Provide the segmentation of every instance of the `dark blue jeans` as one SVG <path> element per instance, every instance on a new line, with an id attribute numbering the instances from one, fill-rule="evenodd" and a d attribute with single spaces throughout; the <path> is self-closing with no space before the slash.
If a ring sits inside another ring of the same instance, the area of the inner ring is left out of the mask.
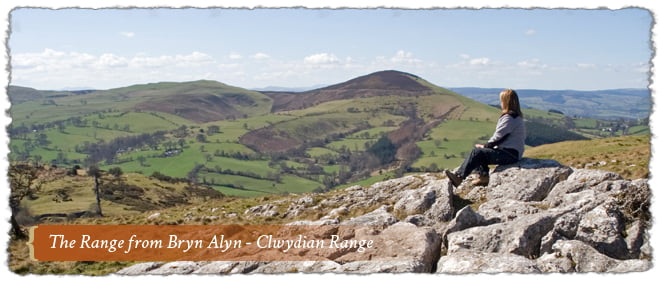
<path id="1" fill-rule="evenodd" d="M 496 149 L 486 148 L 474 148 L 464 161 L 456 173 L 464 179 L 474 171 L 478 173 L 482 176 L 488 176 L 489 172 L 489 165 L 493 164 L 500 165 L 512 164 L 518 161 L 518 151 L 511 149 L 504 149 L 500 148 Z"/>

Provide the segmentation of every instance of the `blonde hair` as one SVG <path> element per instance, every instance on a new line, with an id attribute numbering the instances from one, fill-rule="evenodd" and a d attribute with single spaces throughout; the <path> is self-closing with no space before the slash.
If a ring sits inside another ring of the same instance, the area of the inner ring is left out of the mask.
<path id="1" fill-rule="evenodd" d="M 505 89 L 500 94 L 500 99 L 502 111 L 502 115 L 509 114 L 522 117 L 523 115 L 521 111 L 519 100 L 518 96 L 515 90 L 509 89 Z"/>

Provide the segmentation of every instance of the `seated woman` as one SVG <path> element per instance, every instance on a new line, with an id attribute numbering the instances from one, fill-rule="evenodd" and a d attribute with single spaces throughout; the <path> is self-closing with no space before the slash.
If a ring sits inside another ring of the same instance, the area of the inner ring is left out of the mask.
<path id="1" fill-rule="evenodd" d="M 465 178 L 475 171 L 479 172 L 479 178 L 471 183 L 476 186 L 486 186 L 489 182 L 489 165 L 493 164 L 502 165 L 514 163 L 521 159 L 524 151 L 526 131 L 517 93 L 513 89 L 508 89 L 500 92 L 500 100 L 502 112 L 493 135 L 486 144 L 476 144 L 474 149 L 466 158 L 463 163 L 455 173 L 445 169 L 445 173 L 455 187 L 459 186 Z"/>

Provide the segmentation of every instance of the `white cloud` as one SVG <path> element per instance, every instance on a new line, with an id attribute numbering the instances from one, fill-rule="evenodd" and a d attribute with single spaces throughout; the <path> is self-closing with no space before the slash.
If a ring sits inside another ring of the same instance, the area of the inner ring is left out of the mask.
<path id="1" fill-rule="evenodd" d="M 305 57 L 304 60 L 305 62 L 311 64 L 335 64 L 340 62 L 340 60 L 335 55 L 326 53 L 317 53 L 319 54 L 315 54 Z"/>
<path id="2" fill-rule="evenodd" d="M 295 60 L 281 60 L 277 58 L 264 62 L 244 64 L 243 67 L 249 75 L 245 81 L 242 81 L 243 86 L 252 87 L 278 86 L 291 87 L 297 87 L 337 83 L 353 75 L 360 75 L 368 73 L 361 70 L 370 68 L 364 62 L 358 62 L 355 58 L 348 56 L 343 58 L 331 53 L 321 52 L 303 56 L 299 59 Z M 249 73 L 248 70 L 254 70 Z M 376 71 L 372 69 L 369 71 Z"/>
<path id="3" fill-rule="evenodd" d="M 414 57 L 413 53 L 404 51 L 405 50 L 399 50 L 390 60 L 395 63 L 405 63 L 409 64 L 414 63 L 418 63 L 422 62 L 421 60 Z"/>
<path id="4" fill-rule="evenodd" d="M 228 57 L 233 60 L 234 60 L 242 59 L 244 57 L 241 54 L 233 52 L 234 53 L 229 54 Z"/>
<path id="5" fill-rule="evenodd" d="M 109 66 L 117 66 L 120 62 L 112 58 L 105 54 L 99 57 L 84 53 L 72 52 L 62 52 L 50 49 L 46 49 L 40 53 L 24 53 L 13 55 L 11 58 L 12 69 L 16 71 L 29 73 L 50 71 L 55 72 L 59 72 L 77 68 L 84 68 L 96 66 L 102 64 L 106 64 Z"/>
<path id="6" fill-rule="evenodd" d="M 538 32 L 537 31 L 533 29 L 529 29 L 525 31 L 525 35 L 529 36 L 534 35 Z"/>
<path id="7" fill-rule="evenodd" d="M 125 58 L 112 54 L 103 54 L 98 58 L 94 64 L 94 67 L 102 69 L 107 68 L 113 68 L 124 67 L 128 66 L 128 60 Z"/>
<path id="8" fill-rule="evenodd" d="M 403 50 L 398 50 L 393 56 L 389 57 L 380 56 L 375 58 L 370 67 L 374 70 L 394 69 L 418 73 L 422 72 L 426 70 L 435 69 L 437 66 L 437 64 L 433 62 L 426 62 L 418 58 L 411 52 Z"/>
<path id="9" fill-rule="evenodd" d="M 206 78 L 245 88 L 260 87 L 270 85 L 292 87 L 333 84 L 358 76 L 381 70 L 392 69 L 413 73 L 441 86 L 505 85 L 516 88 L 526 85 L 533 88 L 573 88 L 573 85 L 542 85 L 550 80 L 545 80 L 537 86 L 531 86 L 538 77 L 601 77 L 632 77 L 646 83 L 646 75 L 650 67 L 650 63 L 613 65 L 588 63 L 558 64 L 548 64 L 539 58 L 523 58 L 506 61 L 501 57 L 474 56 L 458 53 L 457 62 L 444 65 L 418 58 L 415 53 L 405 50 L 399 50 L 387 56 L 372 58 L 348 57 L 325 52 L 315 53 L 292 60 L 287 60 L 261 53 L 248 55 L 237 52 L 221 54 L 218 61 L 210 55 L 196 51 L 184 54 L 150 55 L 145 53 L 128 56 L 115 53 L 95 54 L 44 49 L 40 52 L 14 54 L 10 57 L 12 84 L 43 89 L 60 89 L 64 87 L 89 86 L 100 89 L 105 89 L 141 83 L 164 81 L 185 81 Z"/>
<path id="10" fill-rule="evenodd" d="M 529 69 L 541 69 L 546 68 L 549 66 L 547 64 L 543 63 L 537 58 L 532 58 L 534 59 L 530 59 L 518 62 L 516 65 L 519 67 L 521 67 Z"/>
<path id="11" fill-rule="evenodd" d="M 236 69 L 240 67 L 241 67 L 241 65 L 236 63 L 231 63 L 229 64 L 220 64 L 219 63 L 218 68 L 224 70 L 232 69 Z"/>
<path id="12" fill-rule="evenodd" d="M 169 77 L 175 80 L 183 80 L 187 77 L 203 76 L 209 71 L 208 66 L 213 66 L 216 62 L 212 56 L 199 52 L 193 52 L 189 54 L 150 56 L 143 54 L 128 57 L 110 53 L 98 55 L 74 52 L 63 52 L 50 49 L 46 49 L 39 53 L 21 53 L 11 56 L 13 84 L 35 87 L 46 84 L 42 89 L 56 89 L 65 85 L 69 86 L 80 83 L 100 88 L 108 86 L 124 86 L 131 83 L 161 81 Z M 146 81 L 136 81 L 140 79 L 150 79 Z"/>
<path id="13" fill-rule="evenodd" d="M 214 63 L 216 61 L 210 56 L 200 52 L 192 52 L 191 54 L 170 56 L 171 55 L 164 55 L 156 57 L 144 56 L 138 56 L 131 58 L 129 67 L 138 68 L 146 67 L 151 68 L 174 66 L 181 67 L 195 67 Z"/>
<path id="14" fill-rule="evenodd" d="M 133 32 L 128 32 L 124 31 L 126 32 L 120 32 L 120 35 L 127 38 L 133 38 L 136 34 Z"/>
<path id="15" fill-rule="evenodd" d="M 184 55 L 175 55 L 175 61 L 177 66 L 186 67 L 192 67 L 205 65 L 209 64 L 213 64 L 215 62 L 214 58 L 207 54 L 195 51 L 190 54 Z"/>
<path id="16" fill-rule="evenodd" d="M 639 63 L 634 66 L 634 71 L 636 72 L 645 73 L 649 73 L 650 71 L 651 66 L 650 63 Z"/>
<path id="17" fill-rule="evenodd" d="M 253 59 L 257 59 L 258 60 L 270 58 L 271 57 L 267 54 L 259 52 L 259 53 L 254 54 L 252 57 Z"/>
<path id="18" fill-rule="evenodd" d="M 11 58 L 11 63 L 13 68 L 31 68 L 43 65 L 48 62 L 53 62 L 58 60 L 66 54 L 64 52 L 60 52 L 50 49 L 46 49 L 40 53 L 26 53 L 13 55 Z"/>
<path id="19" fill-rule="evenodd" d="M 164 66 L 171 65 L 174 59 L 170 56 L 161 56 L 157 57 L 143 56 L 132 57 L 131 60 L 130 66 L 137 68 L 156 68 Z"/>
<path id="20" fill-rule="evenodd" d="M 503 65 L 503 63 L 495 61 L 487 57 L 478 57 L 474 58 L 469 55 L 465 54 L 460 54 L 461 61 L 456 63 L 447 65 L 446 68 L 457 69 L 486 70 L 494 69 L 495 67 L 499 67 Z"/>
<path id="21" fill-rule="evenodd" d="M 517 69 L 515 64 L 511 64 L 485 57 L 472 57 L 462 53 L 460 61 L 452 64 L 445 65 L 443 71 L 449 79 L 454 78 L 457 85 L 474 85 L 478 81 L 485 83 L 489 81 L 502 80 L 505 76 L 510 77 L 514 76 L 514 71 Z"/>
<path id="22" fill-rule="evenodd" d="M 578 63 L 575 65 L 579 68 L 586 69 L 593 69 L 597 67 L 595 64 L 587 63 Z"/>
<path id="23" fill-rule="evenodd" d="M 469 60 L 469 64 L 472 65 L 481 65 L 483 66 L 491 64 L 491 59 L 484 57 L 480 58 L 474 58 Z"/>

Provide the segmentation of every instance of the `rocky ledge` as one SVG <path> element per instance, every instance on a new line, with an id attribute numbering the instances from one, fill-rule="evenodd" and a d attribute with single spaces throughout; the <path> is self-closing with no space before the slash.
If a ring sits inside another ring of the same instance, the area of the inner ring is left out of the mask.
<path id="1" fill-rule="evenodd" d="M 119 271 L 125 275 L 149 274 L 215 273 L 220 274 L 243 273 L 331 272 L 346 273 L 409 272 L 442 273 L 489 273 L 504 272 L 527 273 L 568 272 L 623 272 L 646 271 L 652 267 L 652 252 L 648 232 L 651 221 L 649 210 L 651 192 L 646 179 L 626 180 L 613 172 L 585 169 L 572 169 L 552 160 L 524 159 L 516 164 L 497 167 L 491 174 L 490 184 L 485 187 L 472 187 L 465 183 L 454 189 L 441 174 L 414 175 L 373 184 L 369 187 L 353 186 L 317 202 L 309 195 L 290 202 L 279 201 L 247 209 L 245 214 L 250 216 L 294 218 L 303 212 L 316 211 L 324 215 L 315 221 L 294 221 L 290 224 L 313 225 L 355 225 L 382 226 L 375 233 L 381 240 L 390 242 L 399 249 L 397 254 L 384 249 L 374 251 L 370 260 L 352 260 L 352 250 L 334 252 L 328 260 L 308 261 L 274 261 L 154 262 L 137 264 Z M 368 210 L 364 215 L 348 217 L 355 210 Z M 276 207 L 288 205 L 287 212 L 279 214 Z"/>

